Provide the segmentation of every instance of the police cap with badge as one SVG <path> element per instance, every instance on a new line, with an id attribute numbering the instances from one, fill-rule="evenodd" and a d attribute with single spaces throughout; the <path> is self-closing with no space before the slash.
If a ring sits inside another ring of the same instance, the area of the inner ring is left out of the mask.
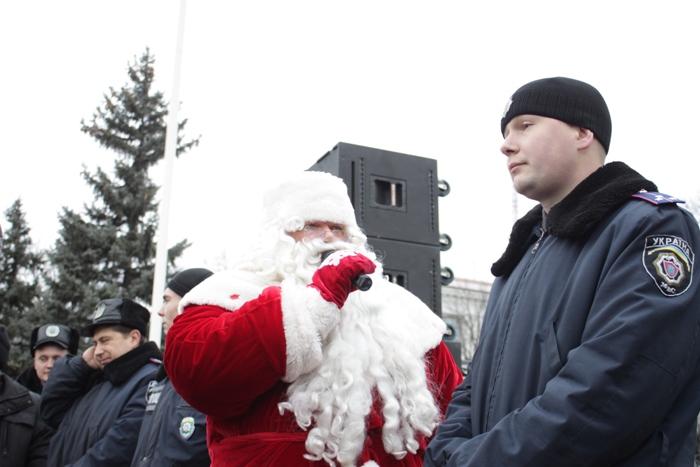
<path id="1" fill-rule="evenodd" d="M 79 343 L 80 334 L 77 330 L 61 324 L 47 324 L 33 328 L 31 333 L 30 342 L 30 351 L 33 357 L 38 348 L 46 344 L 53 344 L 68 350 L 69 353 L 74 355 L 77 354 Z"/>
<path id="2" fill-rule="evenodd" d="M 96 307 L 93 316 L 93 322 L 82 329 L 81 334 L 87 337 L 92 337 L 96 329 L 101 326 L 115 326 L 120 325 L 130 329 L 135 329 L 140 332 L 142 336 L 146 336 L 150 317 L 149 311 L 144 307 L 133 300 L 126 298 L 112 298 L 101 301 Z"/>

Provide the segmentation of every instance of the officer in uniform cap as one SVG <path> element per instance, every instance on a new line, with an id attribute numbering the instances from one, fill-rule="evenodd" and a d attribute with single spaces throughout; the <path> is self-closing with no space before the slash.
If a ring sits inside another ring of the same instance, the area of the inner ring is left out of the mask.
<path id="1" fill-rule="evenodd" d="M 21 384 L 37 394 L 41 394 L 55 362 L 66 354 L 77 354 L 79 342 L 79 332 L 67 326 L 59 324 L 44 324 L 33 329 L 30 338 L 30 350 L 33 360 L 33 365 L 21 373 L 17 380 Z"/>
<path id="2" fill-rule="evenodd" d="M 144 396 L 149 382 L 154 376 L 162 359 L 162 354 L 155 343 L 146 341 L 150 313 L 145 307 L 128 298 L 112 298 L 100 302 L 96 307 L 92 322 L 82 329 L 81 335 L 92 338 L 92 344 L 80 357 L 68 355 L 57 361 L 42 394 L 41 415 L 57 432 L 52 440 L 49 452 L 49 465 L 128 465 L 133 455 L 146 403 Z"/>

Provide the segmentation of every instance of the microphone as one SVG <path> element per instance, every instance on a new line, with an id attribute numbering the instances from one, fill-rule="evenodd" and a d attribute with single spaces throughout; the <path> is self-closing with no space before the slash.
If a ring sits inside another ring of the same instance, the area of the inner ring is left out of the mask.
<path id="1" fill-rule="evenodd" d="M 352 283 L 358 290 L 362 291 L 366 291 L 370 289 L 372 285 L 372 279 L 368 275 L 364 274 L 360 274 L 353 279 Z M 331 250 L 323 252 L 321 256 L 321 260 L 323 261 L 331 254 L 336 251 L 341 251 L 339 250 Z"/>

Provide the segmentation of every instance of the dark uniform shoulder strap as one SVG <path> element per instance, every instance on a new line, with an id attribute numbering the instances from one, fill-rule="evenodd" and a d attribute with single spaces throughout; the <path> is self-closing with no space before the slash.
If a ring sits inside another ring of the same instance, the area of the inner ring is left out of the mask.
<path id="1" fill-rule="evenodd" d="M 685 201 L 676 197 L 658 192 L 650 192 L 645 190 L 641 190 L 641 191 L 631 195 L 632 197 L 644 200 L 648 202 L 656 205 L 665 204 L 674 204 L 685 203 Z"/>

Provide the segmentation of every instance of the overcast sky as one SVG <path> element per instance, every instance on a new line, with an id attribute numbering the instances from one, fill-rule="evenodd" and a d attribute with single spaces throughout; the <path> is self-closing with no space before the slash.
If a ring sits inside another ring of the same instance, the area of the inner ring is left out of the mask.
<path id="1" fill-rule="evenodd" d="M 291 172 L 305 170 L 340 141 L 438 160 L 438 176 L 451 184 L 451 194 L 438 202 L 441 230 L 451 236 L 455 247 L 442 254 L 442 262 L 461 278 L 491 280 L 489 268 L 504 250 L 514 217 L 512 189 L 500 146 L 499 119 L 510 94 L 527 81 L 552 76 L 567 76 L 593 83 L 606 98 L 614 122 L 609 160 L 622 160 L 659 185 L 661 191 L 686 199 L 697 198 L 700 168 L 698 75 L 700 3 L 694 1 L 480 2 L 456 1 L 282 1 L 228 2 L 201 0 L 187 3 L 180 95 L 180 119 L 188 118 L 187 137 L 202 135 L 201 144 L 175 162 L 169 245 L 187 237 L 193 244 L 178 266 L 222 269 L 257 233 L 262 191 Z M 94 197 L 80 175 L 83 164 L 112 172 L 114 156 L 80 131 L 80 119 L 89 120 L 110 87 L 119 88 L 127 82 L 126 67 L 148 47 L 156 58 L 156 87 L 170 97 L 172 89 L 179 0 L 55 1 L 44 0 L 0 3 L 0 130 L 2 138 L 0 213 L 21 197 L 35 243 L 45 249 L 56 241 L 61 206 L 79 210 Z M 520 216 L 534 203 L 517 197 Z M 162 183 L 162 167 L 153 171 L 154 181 Z"/>

